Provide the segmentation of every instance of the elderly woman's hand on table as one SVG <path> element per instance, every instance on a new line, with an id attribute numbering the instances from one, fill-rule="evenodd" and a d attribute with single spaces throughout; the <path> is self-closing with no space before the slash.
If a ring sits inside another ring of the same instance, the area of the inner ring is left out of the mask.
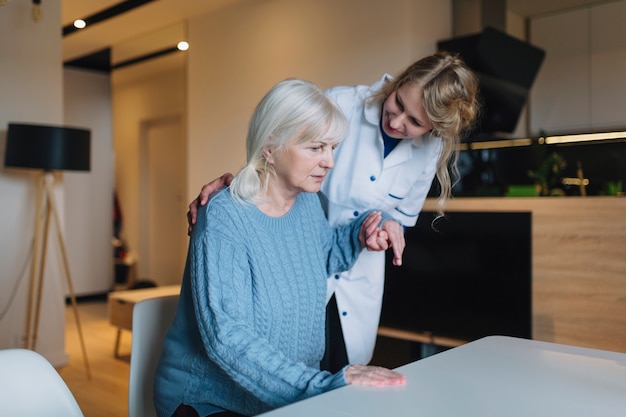
<path id="1" fill-rule="evenodd" d="M 398 372 L 383 367 L 364 365 L 350 365 L 345 372 L 345 377 L 348 384 L 375 386 L 379 387 L 384 386 L 402 385 L 406 383 L 406 377 Z"/>

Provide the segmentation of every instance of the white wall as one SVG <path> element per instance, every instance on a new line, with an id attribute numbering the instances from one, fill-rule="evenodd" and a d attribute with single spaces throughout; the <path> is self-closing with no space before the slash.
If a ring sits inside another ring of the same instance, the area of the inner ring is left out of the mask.
<path id="1" fill-rule="evenodd" d="M 38 22 L 33 22 L 30 15 L 32 4 L 26 1 L 13 1 L 0 8 L 0 107 L 0 158 L 4 161 L 6 129 L 9 122 L 39 123 L 57 125 L 63 124 L 63 107 L 60 24 L 61 16 L 60 2 L 43 2 L 43 18 Z M 40 174 L 22 169 L 5 169 L 3 162 L 0 172 L 0 315 L 0 348 L 21 346 L 25 325 L 27 292 L 29 277 L 29 251 L 34 229 L 36 187 Z M 51 249 L 44 288 L 44 294 L 37 350 L 54 363 L 61 363 L 67 360 L 64 350 L 64 293 L 58 251 Z M 63 188 L 61 180 L 57 188 L 57 202 L 63 216 Z"/>
<path id="2" fill-rule="evenodd" d="M 64 69 L 64 123 L 69 126 L 85 127 L 91 129 L 91 168 L 89 173 L 64 172 L 65 199 L 66 237 L 71 274 L 74 285 L 74 290 L 77 295 L 101 294 L 111 289 L 113 282 L 112 236 L 113 232 L 112 208 L 113 204 L 113 154 L 111 89 L 109 74 L 75 69 Z"/>
<path id="3" fill-rule="evenodd" d="M 184 67 L 179 65 L 177 69 L 163 73 L 150 73 L 150 61 L 143 63 L 114 71 L 112 75 L 113 97 L 114 143 L 116 163 L 115 176 L 115 190 L 117 191 L 123 216 L 122 236 L 135 258 L 141 251 L 142 238 L 140 234 L 140 226 L 146 214 L 146 201 L 141 200 L 143 186 L 140 182 L 140 171 L 141 161 L 140 146 L 142 135 L 142 126 L 160 120 L 176 117 L 185 118 L 186 81 Z M 150 274 L 149 264 L 139 257 L 132 273 L 136 278 L 155 280 Z M 179 223 L 180 235 L 186 236 L 186 213 L 188 202 L 185 197 L 180 202 L 180 218 L 170 220 Z M 177 54 L 157 59 L 178 60 L 185 55 Z M 180 141 L 180 146 L 185 147 L 185 137 L 172 137 L 172 141 Z M 186 239 L 182 250 L 186 253 Z M 141 78 L 135 75 L 150 74 Z M 178 281 L 182 278 L 182 267 Z M 165 280 L 158 284 L 167 284 Z"/>
<path id="4" fill-rule="evenodd" d="M 436 41 L 451 37 L 451 2 L 438 0 L 343 0 L 267 0 L 259 2 L 246 2 L 193 19 L 189 21 L 188 104 L 188 186 L 189 199 L 196 196 L 202 184 L 227 171 L 237 172 L 245 162 L 245 139 L 248 121 L 255 105 L 273 84 L 287 77 L 301 77 L 315 82 L 324 88 L 342 84 L 373 83 L 386 72 L 395 74 L 416 59 L 436 51 Z"/>
<path id="5" fill-rule="evenodd" d="M 0 159 L 4 160 L 7 124 L 11 122 L 73 126 L 91 129 L 91 171 L 87 173 L 55 173 L 55 196 L 75 291 L 80 294 L 98 292 L 110 288 L 112 281 L 112 150 L 110 96 L 107 76 L 63 70 L 60 27 L 61 15 L 60 2 L 43 2 L 42 7 L 43 15 L 40 21 L 34 22 L 31 17 L 31 2 L 13 1 L 0 8 L 0 141 Z M 30 274 L 31 246 L 34 236 L 36 191 L 41 175 L 40 171 L 5 168 L 0 170 L 0 348 L 20 347 L 24 345 Z M 69 290 L 56 229 L 52 221 L 51 227 L 36 350 L 57 366 L 67 363 L 68 357 L 65 352 L 65 297 Z"/>

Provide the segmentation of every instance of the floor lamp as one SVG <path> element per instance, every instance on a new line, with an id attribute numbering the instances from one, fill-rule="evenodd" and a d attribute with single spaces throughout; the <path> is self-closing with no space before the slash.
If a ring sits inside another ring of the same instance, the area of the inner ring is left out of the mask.
<path id="1" fill-rule="evenodd" d="M 91 379 L 91 375 L 68 261 L 65 243 L 60 225 L 58 210 L 53 194 L 54 170 L 90 171 L 90 131 L 83 129 L 41 125 L 9 123 L 6 142 L 5 167 L 27 168 L 41 170 L 42 174 L 37 195 L 37 205 L 35 223 L 35 232 L 28 297 L 25 348 L 35 350 L 37 341 L 45 272 L 45 266 L 51 217 L 54 222 L 63 262 L 72 307 L 78 332 L 88 379 Z"/>

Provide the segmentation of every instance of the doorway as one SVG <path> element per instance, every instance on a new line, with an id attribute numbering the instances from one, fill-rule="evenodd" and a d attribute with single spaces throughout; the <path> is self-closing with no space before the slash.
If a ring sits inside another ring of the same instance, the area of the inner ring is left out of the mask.
<path id="1" fill-rule="evenodd" d="M 185 129 L 180 115 L 146 120 L 141 124 L 140 137 L 139 179 L 140 183 L 140 230 L 138 254 L 139 254 L 138 274 L 140 279 L 149 279 L 159 285 L 177 284 L 181 282 L 186 256 L 188 240 L 186 232 L 187 226 L 185 215 L 188 203 L 185 199 L 186 175 L 186 152 Z"/>

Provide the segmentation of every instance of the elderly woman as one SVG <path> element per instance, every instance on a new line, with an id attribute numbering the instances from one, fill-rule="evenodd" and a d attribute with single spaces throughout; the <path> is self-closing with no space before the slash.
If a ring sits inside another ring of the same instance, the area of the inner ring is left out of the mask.
<path id="1" fill-rule="evenodd" d="M 393 247 L 400 254 L 405 246 L 401 226 L 384 212 L 365 212 L 348 225 L 336 228 L 329 226 L 317 195 L 328 172 L 334 165 L 333 151 L 346 132 L 347 122 L 341 111 L 315 84 L 292 78 L 275 85 L 259 103 L 252 117 L 247 138 L 247 164 L 233 180 L 229 188 L 220 190 L 200 211 L 191 238 L 176 317 L 166 337 L 155 381 L 155 406 L 160 417 L 217 415 L 222 416 L 253 415 L 352 383 L 378 386 L 404 384 L 404 376 L 384 368 L 360 365 L 347 365 L 335 374 L 318 369 L 324 352 L 326 279 L 330 274 L 350 269 L 363 248 Z"/>

